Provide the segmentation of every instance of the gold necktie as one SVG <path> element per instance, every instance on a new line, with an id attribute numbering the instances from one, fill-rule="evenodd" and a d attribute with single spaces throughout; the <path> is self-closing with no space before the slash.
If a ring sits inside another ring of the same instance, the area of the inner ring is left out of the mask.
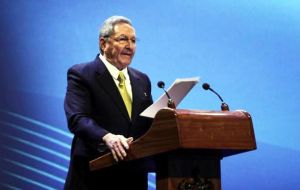
<path id="1" fill-rule="evenodd" d="M 119 83 L 118 88 L 119 86 L 119 91 L 122 97 L 128 113 L 130 118 L 131 118 L 132 104 L 131 98 L 130 97 L 127 91 L 125 83 L 125 77 L 124 75 L 120 70 L 119 75 L 117 80 L 119 81 Z"/>

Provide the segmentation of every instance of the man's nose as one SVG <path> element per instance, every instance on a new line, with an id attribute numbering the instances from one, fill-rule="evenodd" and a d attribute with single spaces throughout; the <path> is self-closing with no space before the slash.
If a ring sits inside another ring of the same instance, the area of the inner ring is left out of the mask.
<path id="1" fill-rule="evenodd" d="M 135 42 L 131 40 L 128 40 L 126 46 L 125 47 L 129 49 L 134 49 L 136 46 Z"/>

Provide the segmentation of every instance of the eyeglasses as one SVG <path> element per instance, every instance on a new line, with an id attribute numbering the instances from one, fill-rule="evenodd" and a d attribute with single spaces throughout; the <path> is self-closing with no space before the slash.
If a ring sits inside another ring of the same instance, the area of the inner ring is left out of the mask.
<path id="1" fill-rule="evenodd" d="M 122 35 L 115 38 L 111 38 L 120 44 L 123 44 L 121 45 L 125 44 L 129 44 L 129 42 L 130 42 L 135 45 L 138 40 L 139 39 L 137 39 L 134 37 L 130 39 L 125 35 Z"/>

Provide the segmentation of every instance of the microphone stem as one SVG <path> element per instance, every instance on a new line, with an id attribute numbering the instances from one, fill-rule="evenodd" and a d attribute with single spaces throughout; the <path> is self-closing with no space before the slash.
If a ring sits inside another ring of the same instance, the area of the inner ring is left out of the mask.
<path id="1" fill-rule="evenodd" d="M 174 102 L 171 98 L 167 91 L 163 88 L 163 89 L 165 92 L 168 98 L 167 106 L 170 108 L 175 109 L 176 109 L 175 103 Z"/>
<path id="2" fill-rule="evenodd" d="M 158 87 L 163 89 L 165 93 L 166 94 L 168 99 L 167 104 L 168 107 L 174 109 L 176 109 L 175 102 L 173 101 L 168 93 L 164 88 L 164 82 L 160 81 L 158 83 Z"/>
<path id="3" fill-rule="evenodd" d="M 229 106 L 225 103 L 220 95 L 215 91 L 211 88 L 210 89 L 210 85 L 207 83 L 205 83 L 202 85 L 203 89 L 212 91 L 212 92 L 218 96 L 222 103 L 221 106 L 221 110 L 224 111 L 229 111 Z"/>
<path id="4" fill-rule="evenodd" d="M 209 88 L 209 89 L 217 95 L 222 102 L 224 102 L 220 95 L 215 91 L 213 89 Z"/>

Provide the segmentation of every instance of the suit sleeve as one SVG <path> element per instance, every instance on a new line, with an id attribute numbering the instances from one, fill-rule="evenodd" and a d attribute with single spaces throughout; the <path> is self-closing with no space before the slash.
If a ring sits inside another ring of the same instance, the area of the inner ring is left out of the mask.
<path id="1" fill-rule="evenodd" d="M 82 75 L 77 71 L 73 68 L 68 70 L 67 79 L 67 90 L 64 103 L 64 107 L 67 119 L 68 125 L 69 130 L 78 138 L 79 138 L 83 141 L 88 145 L 92 146 L 97 149 L 97 147 L 102 141 L 102 137 L 108 132 L 96 123 L 91 116 L 92 114 L 91 100 L 88 81 L 87 83 Z"/>

